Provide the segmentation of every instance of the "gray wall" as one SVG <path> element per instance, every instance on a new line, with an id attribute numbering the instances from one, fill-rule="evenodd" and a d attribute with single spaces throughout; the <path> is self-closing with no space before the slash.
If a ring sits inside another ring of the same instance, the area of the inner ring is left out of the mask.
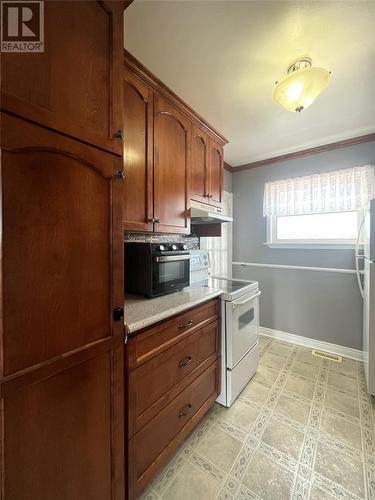
<path id="1" fill-rule="evenodd" d="M 262 292 L 260 316 L 261 326 L 309 337 L 361 350 L 362 342 L 362 302 L 354 274 L 341 274 L 298 270 L 263 268 L 257 267 L 245 268 L 233 266 L 233 277 L 259 280 Z M 262 214 L 264 182 L 273 180 L 304 175 L 369 163 L 375 164 L 375 142 L 370 142 L 338 150 L 239 172 L 232 174 L 234 206 L 233 241 L 233 261 L 354 269 L 354 250 L 273 249 L 264 245 L 266 238 L 266 221 Z"/>
<path id="2" fill-rule="evenodd" d="M 224 189 L 225 191 L 232 192 L 232 173 L 226 170 L 224 170 Z"/>

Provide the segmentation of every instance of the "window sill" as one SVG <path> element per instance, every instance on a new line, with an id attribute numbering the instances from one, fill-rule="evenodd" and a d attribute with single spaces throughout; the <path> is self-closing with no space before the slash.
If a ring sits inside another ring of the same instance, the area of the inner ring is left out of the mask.
<path id="1" fill-rule="evenodd" d="M 278 243 L 270 242 L 268 243 L 263 243 L 270 248 L 281 249 L 311 249 L 316 250 L 320 249 L 329 250 L 340 250 L 340 249 L 344 250 L 348 249 L 355 250 L 355 243 L 307 243 L 309 242 L 303 243 L 288 242 Z"/>

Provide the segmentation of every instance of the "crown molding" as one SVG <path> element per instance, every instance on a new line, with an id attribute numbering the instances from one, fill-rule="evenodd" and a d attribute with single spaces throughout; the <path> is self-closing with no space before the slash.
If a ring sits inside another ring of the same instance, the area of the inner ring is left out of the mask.
<path id="1" fill-rule="evenodd" d="M 224 162 L 224 169 L 231 173 L 233 173 L 234 169 L 231 165 L 226 162 Z"/>
<path id="2" fill-rule="evenodd" d="M 283 162 L 289 160 L 308 156 L 343 148 L 362 143 L 375 141 L 375 133 L 368 134 L 343 140 L 331 143 L 286 154 L 242 165 L 236 167 L 232 167 L 232 173 L 251 169 L 275 163 Z"/>
<path id="3" fill-rule="evenodd" d="M 149 86 L 157 93 L 168 100 L 170 102 L 179 110 L 206 132 L 224 146 L 229 140 L 224 136 L 211 125 L 200 115 L 176 94 L 155 75 L 147 68 L 133 55 L 124 48 L 124 59 L 125 69 L 129 69 Z"/>
<path id="4" fill-rule="evenodd" d="M 124 3 L 124 10 L 125 10 L 132 4 L 134 0 L 125 0 Z"/>

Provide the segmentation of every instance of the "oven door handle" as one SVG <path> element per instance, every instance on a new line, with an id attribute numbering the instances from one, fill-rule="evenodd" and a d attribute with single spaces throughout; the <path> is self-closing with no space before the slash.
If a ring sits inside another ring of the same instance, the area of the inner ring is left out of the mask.
<path id="1" fill-rule="evenodd" d="M 261 291 L 259 291 L 253 295 L 249 298 L 243 301 L 239 302 L 232 302 L 232 309 L 234 309 L 239 306 L 245 305 L 247 303 L 251 301 L 257 297 L 261 295 Z"/>
<path id="2" fill-rule="evenodd" d="M 184 260 L 188 260 L 191 258 L 190 254 L 188 255 L 179 255 L 165 256 L 155 257 L 155 262 L 160 263 L 167 262 L 180 261 Z"/>

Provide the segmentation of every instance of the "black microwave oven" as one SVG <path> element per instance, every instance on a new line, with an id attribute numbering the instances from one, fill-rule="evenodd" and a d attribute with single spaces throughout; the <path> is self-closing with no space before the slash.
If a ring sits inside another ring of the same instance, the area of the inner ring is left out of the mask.
<path id="1" fill-rule="evenodd" d="M 125 242 L 125 288 L 126 292 L 134 293 L 143 295 L 147 297 L 154 297 L 180 290 L 190 284 L 190 253 L 187 249 L 186 245 L 181 243 L 163 243 Z"/>

